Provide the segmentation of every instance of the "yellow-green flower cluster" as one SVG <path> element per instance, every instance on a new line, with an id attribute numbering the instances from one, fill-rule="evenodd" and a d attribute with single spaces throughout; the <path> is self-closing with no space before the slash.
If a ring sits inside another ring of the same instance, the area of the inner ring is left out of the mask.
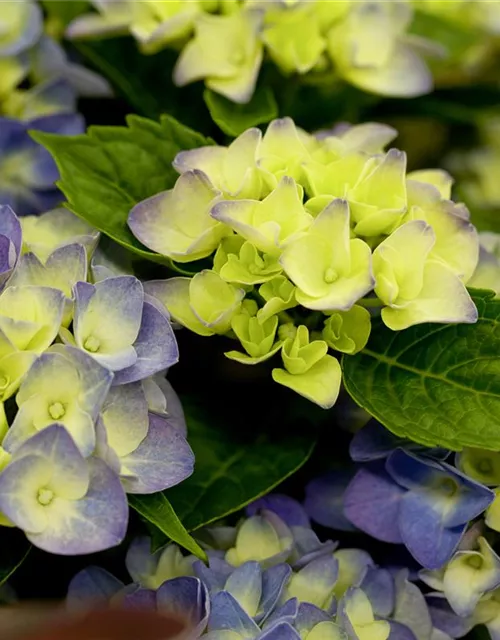
<path id="1" fill-rule="evenodd" d="M 340 364 L 328 349 L 349 354 L 362 350 L 368 340 L 371 322 L 370 307 L 380 307 L 382 320 L 390 329 L 400 330 L 422 322 L 476 322 L 478 313 L 465 286 L 477 266 L 479 247 L 477 234 L 463 205 L 453 203 L 450 199 L 451 178 L 439 169 L 406 173 L 406 154 L 395 149 L 383 150 L 396 134 L 392 127 L 371 123 L 329 131 L 313 136 L 296 127 L 290 118 L 272 121 L 264 135 L 257 129 L 247 130 L 227 147 L 209 146 L 179 153 L 173 164 L 180 174 L 175 186 L 136 205 L 129 214 L 129 228 L 146 246 L 180 264 L 206 260 L 194 277 L 180 277 L 146 283 L 145 290 L 163 302 L 174 320 L 202 336 L 228 335 L 238 340 L 242 349 L 227 352 L 227 357 L 246 364 L 257 364 L 281 352 L 282 366 L 273 369 L 273 379 L 325 407 L 334 405 L 341 381 Z"/>
<path id="2" fill-rule="evenodd" d="M 299 74 L 333 82 L 340 78 L 364 90 L 383 95 L 411 97 L 429 92 L 432 87 L 432 76 L 423 59 L 423 54 L 442 53 L 441 47 L 409 33 L 415 11 L 409 1 L 385 2 L 362 0 L 300 0 L 293 2 L 282 0 L 178 0 L 166 2 L 155 0 L 111 2 L 107 0 L 93 3 L 99 12 L 78 17 L 68 28 L 68 37 L 77 38 L 130 33 L 135 37 L 144 53 L 154 53 L 167 46 L 181 49 L 174 73 L 174 80 L 179 87 L 198 80 L 204 80 L 207 87 L 235 102 L 246 103 L 252 98 L 263 59 L 270 59 L 284 75 Z"/>

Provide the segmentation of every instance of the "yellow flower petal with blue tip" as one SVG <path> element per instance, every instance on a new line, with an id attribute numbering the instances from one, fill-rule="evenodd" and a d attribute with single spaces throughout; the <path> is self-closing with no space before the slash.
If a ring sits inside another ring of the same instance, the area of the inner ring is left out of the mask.
<path id="1" fill-rule="evenodd" d="M 221 197 L 221 193 L 214 189 L 203 172 L 196 170 L 182 174 L 172 189 L 153 196 L 135 205 L 129 213 L 128 224 L 134 234 L 145 246 L 158 253 L 181 263 L 185 263 L 203 258 L 211 254 L 218 246 L 223 236 L 229 234 L 230 230 L 209 216 L 209 211 Z"/>
<path id="2" fill-rule="evenodd" d="M 199 170 L 206 174 L 212 184 L 230 198 L 260 198 L 264 193 L 265 187 L 261 170 L 257 167 L 257 153 L 260 146 L 262 135 L 259 129 L 250 128 L 235 139 L 228 147 L 216 146 L 212 145 L 179 152 L 173 162 L 174 168 L 182 174 L 188 171 Z"/>

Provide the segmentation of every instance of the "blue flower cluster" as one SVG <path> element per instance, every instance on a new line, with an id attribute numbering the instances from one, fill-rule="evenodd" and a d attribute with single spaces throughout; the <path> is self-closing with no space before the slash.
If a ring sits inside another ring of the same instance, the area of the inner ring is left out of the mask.
<path id="1" fill-rule="evenodd" d="M 179 483 L 193 472 L 194 455 L 186 439 L 186 426 L 180 402 L 164 374 L 178 359 L 178 348 L 167 312 L 145 292 L 142 282 L 132 275 L 116 273 L 110 264 L 102 264 L 95 250 L 100 234 L 62 208 L 39 215 L 18 218 L 8 204 L 0 208 L 0 526 L 18 526 L 33 544 L 49 552 L 67 555 L 92 553 L 121 543 L 127 531 L 128 513 L 126 493 L 151 494 Z"/>
<path id="2" fill-rule="evenodd" d="M 196 636 L 214 640 L 396 640 L 444 640 L 463 637 L 477 624 L 485 624 L 494 640 L 500 632 L 500 558 L 491 547 L 484 520 L 474 520 L 486 510 L 486 526 L 500 531 L 500 504 L 491 486 L 500 484 L 500 454 L 467 448 L 450 463 L 448 451 L 424 448 L 393 436 L 379 424 L 372 420 L 352 437 L 350 452 L 355 465 L 317 478 L 308 484 L 303 505 L 286 495 L 271 494 L 252 503 L 237 526 L 216 525 L 194 534 L 209 556 L 207 565 L 193 556 L 184 556 L 173 542 L 153 553 L 149 537 L 135 539 L 127 552 L 126 565 L 133 583 L 125 585 L 103 569 L 93 566 L 77 574 L 70 584 L 67 601 L 69 608 L 80 608 L 106 601 L 126 607 L 151 608 L 187 618 Z M 405 545 L 409 555 L 401 548 L 381 555 L 390 561 L 380 566 L 365 549 L 342 548 L 333 540 L 320 541 L 310 522 L 359 536 L 363 531 L 384 542 Z"/>
<path id="3" fill-rule="evenodd" d="M 5 2 L 2 6 L 0 41 L 0 203 L 9 205 L 20 215 L 39 213 L 48 210 L 61 202 L 62 198 L 54 183 L 58 176 L 55 164 L 48 153 L 32 140 L 28 131 L 33 130 L 69 135 L 84 132 L 84 123 L 82 117 L 76 113 L 78 96 L 106 97 L 112 94 L 108 82 L 91 71 L 69 60 L 61 45 L 45 33 L 41 6 L 33 0 L 24 0 L 20 2 Z"/>

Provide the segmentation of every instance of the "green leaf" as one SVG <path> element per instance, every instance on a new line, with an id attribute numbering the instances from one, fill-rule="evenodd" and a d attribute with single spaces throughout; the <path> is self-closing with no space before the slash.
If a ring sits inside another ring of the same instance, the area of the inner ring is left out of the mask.
<path id="1" fill-rule="evenodd" d="M 367 348 L 357 355 L 343 357 L 344 381 L 347 390 L 355 401 L 395 434 L 429 446 L 441 446 L 458 451 L 467 446 L 500 451 L 500 300 L 493 299 L 494 293 L 471 289 L 479 314 L 479 321 L 474 325 L 465 324 L 451 325 L 423 324 L 398 332 L 391 331 L 379 321 L 375 323 Z"/>
<path id="2" fill-rule="evenodd" d="M 172 161 L 180 150 L 207 145 L 212 142 L 168 116 L 162 116 L 160 123 L 136 116 L 128 116 L 128 127 L 90 127 L 85 135 L 63 136 L 32 131 L 32 137 L 49 151 L 54 158 L 60 173 L 58 185 L 66 197 L 71 211 L 129 250 L 146 259 L 170 265 L 169 259 L 148 250 L 133 235 L 127 225 L 128 212 L 137 202 L 162 191 L 173 187 L 178 175 L 172 166 Z"/>
<path id="3" fill-rule="evenodd" d="M 237 104 L 218 94 L 208 89 L 204 91 L 203 97 L 213 119 L 223 132 L 234 137 L 238 136 L 246 130 L 259 124 L 267 123 L 278 116 L 278 106 L 272 90 L 267 86 L 262 86 L 257 89 L 249 103 L 245 104 Z"/>
<path id="4" fill-rule="evenodd" d="M 206 109 L 201 108 L 203 89 L 203 83 L 193 83 L 181 88 L 175 86 L 172 78 L 173 68 L 179 55 L 178 51 L 166 48 L 152 55 L 145 55 L 141 52 L 135 39 L 129 35 L 98 40 L 73 41 L 72 45 L 91 68 L 105 76 L 115 90 L 116 94 L 125 98 L 136 114 L 157 120 L 162 114 L 166 113 L 209 135 L 216 135 L 218 131 Z"/>
<path id="5" fill-rule="evenodd" d="M 266 425 L 264 421 L 266 416 L 260 411 L 260 423 L 256 422 L 256 416 L 250 407 L 245 407 L 245 415 L 221 415 L 199 398 L 182 398 L 188 426 L 189 442 L 195 454 L 196 461 L 194 474 L 179 485 L 164 492 L 187 530 L 192 531 L 209 524 L 239 510 L 271 490 L 296 471 L 305 463 L 311 454 L 315 444 L 316 432 L 306 420 L 300 420 L 300 433 L 296 434 L 287 427 L 285 434 L 273 431 L 272 424 Z M 156 499 L 155 495 L 141 497 L 142 504 L 151 504 L 151 512 L 156 511 Z M 274 422 L 276 417 L 269 415 L 269 422 Z M 282 420 L 287 411 L 281 410 Z M 255 424 L 260 427 L 256 433 Z"/>
<path id="6" fill-rule="evenodd" d="M 154 525 L 164 534 L 170 539 L 177 543 L 198 557 L 203 560 L 207 559 L 206 554 L 186 530 L 174 510 L 168 499 L 161 493 L 149 495 L 128 495 L 129 503 L 132 508 Z"/>
<path id="7" fill-rule="evenodd" d="M 28 556 L 31 550 L 31 545 L 26 538 L 23 533 L 16 529 L 4 528 L 0 528 L 0 587 L 6 582 L 24 562 Z"/>

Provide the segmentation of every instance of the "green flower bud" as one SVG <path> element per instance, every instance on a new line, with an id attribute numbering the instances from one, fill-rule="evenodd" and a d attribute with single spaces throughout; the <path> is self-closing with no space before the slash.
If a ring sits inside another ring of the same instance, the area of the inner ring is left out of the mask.
<path id="1" fill-rule="evenodd" d="M 295 337 L 285 340 L 282 352 L 282 356 L 285 367 L 288 372 L 294 375 L 304 373 L 317 363 L 328 351 L 328 345 L 323 341 L 319 341 L 309 342 L 309 332 L 306 326 L 302 325 L 298 327 Z"/>
<path id="2" fill-rule="evenodd" d="M 355 304 L 350 310 L 345 312 L 339 311 L 334 313 L 327 318 L 322 334 L 323 339 L 332 348 L 338 351 L 352 355 L 362 350 L 365 346 L 368 340 L 371 329 L 371 317 L 369 312 L 364 308 Z"/>
<path id="3" fill-rule="evenodd" d="M 259 288 L 259 294 L 263 297 L 266 302 L 263 308 L 259 310 L 258 315 L 261 322 L 263 322 L 270 317 L 283 311 L 297 306 L 295 295 L 296 288 L 285 276 L 279 275 L 265 283 Z"/>
<path id="4" fill-rule="evenodd" d="M 466 447 L 457 456 L 457 465 L 466 475 L 484 484 L 491 486 L 496 486 L 500 485 L 500 452 L 497 452 Z"/>
<path id="5" fill-rule="evenodd" d="M 281 272 L 282 268 L 276 257 L 265 254 L 261 255 L 254 245 L 249 242 L 245 242 L 240 249 L 239 254 L 229 253 L 225 264 L 221 267 L 219 272 L 221 277 L 228 282 L 232 282 L 240 284 L 251 285 L 268 281 Z"/>

